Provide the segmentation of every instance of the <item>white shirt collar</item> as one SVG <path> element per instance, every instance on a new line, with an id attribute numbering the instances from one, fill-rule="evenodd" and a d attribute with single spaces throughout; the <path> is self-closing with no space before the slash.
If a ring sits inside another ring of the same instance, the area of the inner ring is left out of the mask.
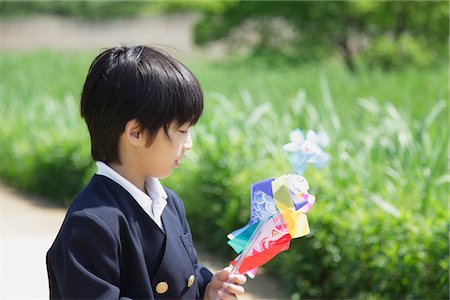
<path id="1" fill-rule="evenodd" d="M 159 180 L 153 177 L 146 177 L 145 182 L 145 189 L 149 195 L 148 195 L 142 191 L 125 178 L 111 168 L 105 163 L 100 161 L 95 161 L 98 168 L 97 174 L 100 175 L 106 176 L 120 185 L 131 194 L 131 195 L 149 216 L 160 226 L 160 221 L 154 219 L 154 216 L 152 210 L 152 201 L 162 201 L 164 206 L 167 202 L 166 200 L 168 196 Z"/>

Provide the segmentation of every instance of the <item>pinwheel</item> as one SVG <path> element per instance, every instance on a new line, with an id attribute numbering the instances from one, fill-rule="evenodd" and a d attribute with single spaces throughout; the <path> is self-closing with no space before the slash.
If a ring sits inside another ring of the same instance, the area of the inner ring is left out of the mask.
<path id="1" fill-rule="evenodd" d="M 329 155 L 321 149 L 329 144 L 329 136 L 324 132 L 320 131 L 316 132 L 309 130 L 305 136 L 301 130 L 297 128 L 290 133 L 290 138 L 291 142 L 282 146 L 285 151 L 289 152 L 288 159 L 294 166 L 293 172 L 299 174 L 303 174 L 307 162 L 313 163 L 317 168 L 321 168 L 326 163 L 329 158 Z"/>
<path id="2" fill-rule="evenodd" d="M 252 278 L 256 275 L 257 268 L 270 260 L 279 253 L 289 249 L 291 239 L 301 237 L 310 233 L 309 225 L 306 214 L 315 203 L 315 197 L 308 193 L 309 185 L 306 179 L 301 175 L 305 169 L 306 163 L 312 163 L 317 167 L 322 167 L 330 157 L 320 148 L 329 143 L 328 136 L 324 133 L 316 133 L 308 131 L 306 138 L 300 130 L 296 129 L 290 133 L 291 142 L 282 147 L 290 153 L 289 158 L 294 167 L 290 173 L 279 177 L 266 179 L 252 184 L 250 190 L 250 219 L 247 225 L 227 235 L 229 239 L 228 243 L 239 256 L 230 263 L 234 266 L 232 272 L 247 274 Z"/>

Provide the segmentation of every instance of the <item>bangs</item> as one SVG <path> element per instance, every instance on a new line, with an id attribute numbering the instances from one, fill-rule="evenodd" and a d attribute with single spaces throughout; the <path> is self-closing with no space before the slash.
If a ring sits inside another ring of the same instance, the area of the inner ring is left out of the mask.
<path id="1" fill-rule="evenodd" d="M 149 48 L 145 48 L 142 52 L 138 69 L 140 81 L 136 97 L 142 97 L 146 99 L 145 104 L 137 117 L 142 126 L 154 135 L 159 128 L 163 127 L 167 130 L 171 123 L 175 122 L 180 126 L 187 123 L 195 125 L 202 114 L 203 108 L 203 94 L 198 81 L 192 73 L 188 70 L 186 66 L 167 55 L 153 50 Z"/>

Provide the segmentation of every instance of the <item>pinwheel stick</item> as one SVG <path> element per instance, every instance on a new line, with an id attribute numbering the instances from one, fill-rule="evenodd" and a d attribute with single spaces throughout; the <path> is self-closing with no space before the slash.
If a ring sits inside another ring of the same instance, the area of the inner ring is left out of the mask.
<path id="1" fill-rule="evenodd" d="M 231 272 L 231 274 L 237 273 L 249 251 L 249 250 L 253 248 L 251 246 L 260 234 L 263 228 L 265 223 L 272 217 L 275 215 L 273 214 L 268 213 L 258 224 L 250 238 L 241 254 L 235 264 Z"/>
<path id="2" fill-rule="evenodd" d="M 297 162 L 288 174 L 289 174 L 289 175 L 297 173 L 294 171 L 302 164 L 306 161 L 306 155 L 302 155 L 304 156 L 298 161 L 300 162 Z"/>

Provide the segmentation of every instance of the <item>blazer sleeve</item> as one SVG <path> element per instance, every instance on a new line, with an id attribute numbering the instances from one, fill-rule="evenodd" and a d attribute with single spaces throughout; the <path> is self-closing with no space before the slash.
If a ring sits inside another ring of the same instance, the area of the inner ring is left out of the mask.
<path id="1" fill-rule="evenodd" d="M 50 299 L 120 299 L 119 283 L 120 279 L 119 243 L 111 228 L 99 217 L 87 211 L 78 211 L 68 217 L 61 231 L 57 244 L 52 247 L 47 255 L 47 266 L 49 275 L 50 293 Z"/>
<path id="2" fill-rule="evenodd" d="M 207 284 L 211 281 L 213 274 L 203 265 L 198 262 L 198 258 L 197 253 L 194 246 L 193 248 L 194 267 L 196 275 L 196 281 L 197 285 L 200 292 L 199 299 L 203 299 Z M 186 233 L 190 240 L 191 245 L 193 245 L 191 230 L 187 220 L 184 206 L 182 201 L 176 193 L 168 189 L 172 195 L 175 201 L 175 205 L 179 215 L 184 232 Z"/>

